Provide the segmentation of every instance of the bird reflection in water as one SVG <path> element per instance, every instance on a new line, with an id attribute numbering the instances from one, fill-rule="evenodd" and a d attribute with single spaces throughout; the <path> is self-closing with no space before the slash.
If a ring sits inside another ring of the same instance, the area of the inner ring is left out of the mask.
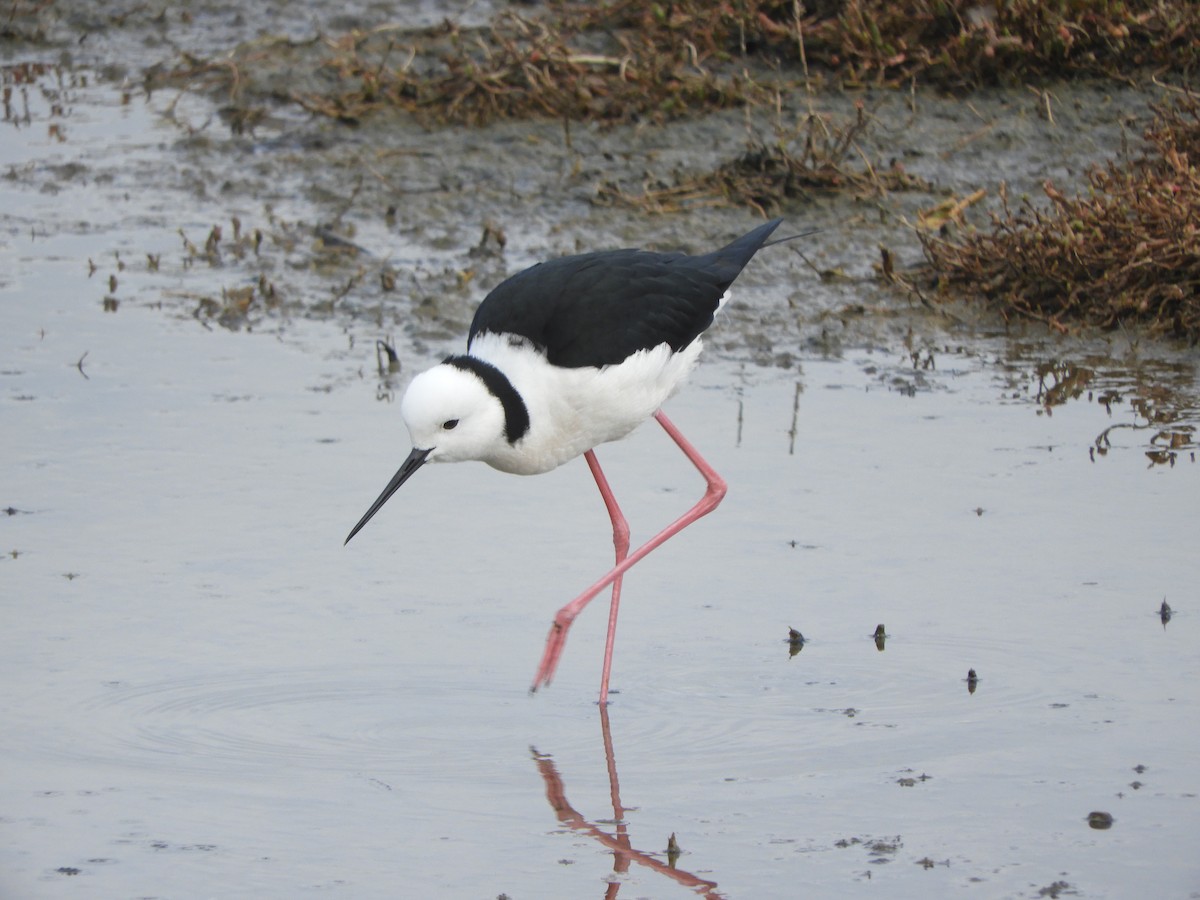
<path id="1" fill-rule="evenodd" d="M 591 837 L 612 851 L 614 856 L 613 870 L 615 876 L 624 876 L 630 869 L 631 863 L 637 863 L 669 878 L 709 900 L 726 900 L 726 896 L 718 891 L 716 882 L 706 880 L 675 867 L 674 863 L 678 855 L 677 845 L 671 842 L 677 852 L 647 851 L 636 849 L 629 834 L 621 799 L 607 707 L 602 705 L 599 709 L 612 803 L 612 821 L 615 825 L 615 833 L 607 832 L 574 808 L 567 799 L 565 787 L 551 756 L 532 749 L 534 760 L 545 782 L 547 798 L 559 821 L 573 830 Z M 622 882 L 615 877 L 608 885 L 604 895 L 606 900 L 616 898 Z"/>

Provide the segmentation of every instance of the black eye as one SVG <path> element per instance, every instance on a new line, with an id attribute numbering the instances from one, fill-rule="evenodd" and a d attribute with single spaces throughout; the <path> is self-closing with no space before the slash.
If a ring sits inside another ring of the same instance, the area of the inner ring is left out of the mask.
<path id="1" fill-rule="evenodd" d="M 442 425 L 443 430 L 453 430 L 459 423 L 459 419 L 451 419 L 446 421 Z"/>

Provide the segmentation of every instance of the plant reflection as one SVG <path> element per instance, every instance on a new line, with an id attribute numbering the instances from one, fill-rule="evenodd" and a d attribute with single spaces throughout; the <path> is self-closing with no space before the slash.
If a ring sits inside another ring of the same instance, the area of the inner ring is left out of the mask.
<path id="1" fill-rule="evenodd" d="M 1059 358 L 1044 359 L 1042 345 L 1012 344 L 1006 359 L 1005 393 L 1014 398 L 1028 393 L 1037 405 L 1039 414 L 1052 415 L 1056 409 L 1077 401 L 1101 405 L 1108 416 L 1124 419 L 1106 426 L 1093 441 L 1088 453 L 1094 462 L 1112 449 L 1111 434 L 1120 430 L 1149 432 L 1150 437 L 1142 447 L 1150 466 L 1174 466 L 1177 461 L 1195 461 L 1200 412 L 1196 397 L 1195 364 L 1190 358 L 1175 360 L 1145 357 L 1132 352 L 1125 358 L 1083 353 L 1078 361 Z"/>
<path id="2" fill-rule="evenodd" d="M 1038 380 L 1036 400 L 1046 407 L 1051 407 L 1061 405 L 1071 399 L 1078 399 L 1093 379 L 1095 373 L 1090 367 L 1076 365 L 1069 362 L 1052 361 L 1039 363 L 1034 370 Z"/>
<path id="3" fill-rule="evenodd" d="M 564 785 L 551 757 L 532 748 L 534 760 L 545 782 L 547 798 L 559 821 L 573 830 L 591 837 L 613 851 L 614 859 L 613 867 L 614 875 L 621 876 L 628 872 L 631 862 L 645 866 L 696 892 L 700 896 L 714 900 L 724 900 L 725 895 L 717 891 L 717 884 L 674 867 L 680 852 L 672 834 L 667 853 L 668 861 L 660 860 L 661 853 L 634 849 L 625 819 L 625 809 L 621 803 L 618 778 L 607 708 L 600 706 L 600 718 L 612 805 L 612 821 L 615 825 L 615 834 L 604 831 L 573 808 L 567 799 Z M 621 884 L 618 878 L 608 884 L 604 896 L 606 900 L 617 897 Z"/>

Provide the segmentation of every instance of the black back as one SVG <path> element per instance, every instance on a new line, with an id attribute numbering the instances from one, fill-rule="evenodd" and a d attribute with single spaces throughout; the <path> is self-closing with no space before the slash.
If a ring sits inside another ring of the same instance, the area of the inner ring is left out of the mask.
<path id="1" fill-rule="evenodd" d="M 698 256 L 627 249 L 580 254 L 540 263 L 505 280 L 486 297 L 477 310 L 469 332 L 468 347 L 481 333 L 509 334 L 526 338 L 545 353 L 550 364 L 566 368 L 595 367 L 620 363 L 634 352 L 667 343 L 676 351 L 683 349 L 711 325 L 720 299 L 782 219 L 775 219 L 749 232 L 720 250 Z"/>

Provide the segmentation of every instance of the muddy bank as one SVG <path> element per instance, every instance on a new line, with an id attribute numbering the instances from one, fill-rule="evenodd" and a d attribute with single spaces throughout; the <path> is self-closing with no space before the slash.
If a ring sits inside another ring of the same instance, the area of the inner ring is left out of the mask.
<path id="1" fill-rule="evenodd" d="M 11 189 L 47 196 L 90 188 L 107 197 L 132 230 L 114 226 L 109 259 L 93 259 L 98 303 L 158 304 L 211 328 L 278 328 L 295 316 L 337 317 L 364 347 L 384 336 L 417 360 L 457 345 L 481 296 L 503 277 L 545 256 L 620 245 L 703 250 L 742 230 L 762 212 L 701 197 L 659 213 L 652 204 L 612 202 L 614 197 L 637 198 L 712 170 L 748 149 L 812 135 L 813 116 L 832 134 L 866 118 L 842 162 L 848 170 L 901 172 L 903 189 L 888 190 L 869 178 L 840 190 L 807 190 L 778 210 L 792 230 L 817 229 L 804 241 L 763 254 L 739 282 L 740 293 L 710 342 L 710 351 L 753 364 L 788 367 L 805 354 L 840 354 L 847 347 L 877 346 L 936 353 L 984 338 L 1043 346 L 1044 362 L 1094 368 L 1087 360 L 1156 358 L 1186 368 L 1188 349 L 1120 332 L 1058 338 L 1037 325 L 1007 325 L 992 311 L 971 303 L 932 305 L 884 274 L 901 276 L 924 258 L 915 230 L 923 216 L 957 203 L 964 221 L 984 222 L 1004 183 L 1011 198 L 1038 197 L 1047 179 L 1067 192 L 1085 186 L 1088 166 L 1116 157 L 1138 137 L 1163 89 L 1094 81 L 1039 88 L 985 89 L 960 98 L 929 89 L 780 93 L 777 105 L 723 110 L 656 123 L 615 125 L 530 121 L 432 128 L 404 113 L 380 111 L 351 123 L 312 113 L 294 98 L 328 88 L 329 72 L 318 65 L 339 36 L 385 22 L 372 6 L 310 7 L 300 16 L 267 6 L 234 12 L 221 4 L 117 11 L 59 2 L 41 13 L 24 35 L 4 43 L 12 133 L 47 132 L 45 143 L 15 148 L 6 173 Z M 140 155 L 89 152 L 85 107 L 97 88 L 156 122 L 160 153 Z M 447 5 L 416 5 L 393 13 L 394 28 L 420 28 L 459 11 Z M 17 211 L 8 233 L 98 228 L 85 221 L 44 221 Z M 161 77 L 189 61 L 205 60 L 187 79 Z M 464 27 L 496 10 L 472 5 Z"/>

